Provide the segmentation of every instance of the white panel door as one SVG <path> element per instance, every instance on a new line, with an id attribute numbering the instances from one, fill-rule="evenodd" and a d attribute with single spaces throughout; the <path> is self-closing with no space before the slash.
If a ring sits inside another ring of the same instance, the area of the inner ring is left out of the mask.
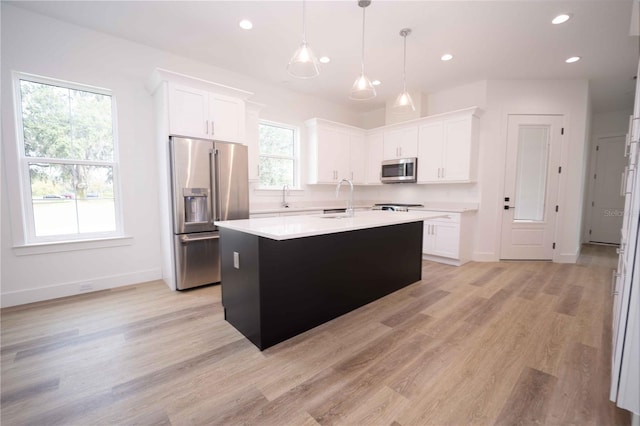
<path id="1" fill-rule="evenodd" d="M 561 147 L 562 116 L 522 115 L 509 115 L 508 122 L 504 204 L 502 226 L 501 259 L 553 260 L 554 244 Z"/>
<path id="2" fill-rule="evenodd" d="M 625 182 L 628 171 L 625 171 L 625 164 L 627 160 L 624 155 L 625 145 L 625 136 L 620 136 L 598 138 L 596 143 L 595 160 L 595 171 L 592 177 L 595 181 L 592 204 L 590 233 L 589 240 L 593 242 L 619 244 L 620 242 L 625 199 L 621 189 Z"/>

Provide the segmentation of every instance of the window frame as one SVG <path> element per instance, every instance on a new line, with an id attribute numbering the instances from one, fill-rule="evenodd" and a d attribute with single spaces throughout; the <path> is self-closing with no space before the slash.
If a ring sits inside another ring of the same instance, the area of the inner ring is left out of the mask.
<path id="1" fill-rule="evenodd" d="M 300 165 L 301 161 L 300 146 L 300 127 L 289 124 L 267 120 L 260 119 L 258 123 L 259 126 L 263 125 L 282 128 L 293 131 L 293 156 L 273 155 L 268 154 L 264 155 L 260 153 L 260 147 L 261 141 L 259 128 L 258 129 L 258 145 L 257 150 L 259 166 L 261 157 L 280 159 L 293 160 L 293 185 L 287 189 L 292 190 L 298 190 L 302 189 L 300 174 Z M 258 182 L 257 189 L 263 191 L 281 191 L 283 188 L 266 187 L 261 185 L 260 176 L 258 176 Z"/>
<path id="2" fill-rule="evenodd" d="M 46 244 L 55 244 L 71 242 L 85 242 L 125 237 L 123 222 L 120 174 L 120 161 L 118 143 L 117 109 L 115 96 L 111 90 L 90 85 L 22 72 L 12 71 L 12 78 L 14 98 L 13 99 L 18 177 L 21 225 L 23 238 L 23 246 Z M 21 80 L 107 96 L 111 97 L 111 118 L 113 145 L 113 157 L 110 161 L 100 160 L 82 160 L 27 156 L 25 150 L 22 104 Z M 29 164 L 37 162 L 49 164 L 103 166 L 111 167 L 112 171 L 115 231 L 37 236 L 36 232 Z"/>

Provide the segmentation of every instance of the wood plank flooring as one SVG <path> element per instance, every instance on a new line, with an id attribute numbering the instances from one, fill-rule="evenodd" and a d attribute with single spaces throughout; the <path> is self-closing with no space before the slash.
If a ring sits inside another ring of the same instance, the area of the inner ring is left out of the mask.
<path id="1" fill-rule="evenodd" d="M 1 310 L 1 420 L 3 425 L 200 425 L 421 425 L 534 425 L 628 425 L 630 417 L 608 401 L 611 345 L 611 315 L 610 276 L 616 262 L 615 247 L 586 246 L 576 265 L 530 262 L 472 263 L 457 267 L 429 262 L 423 263 L 423 280 L 379 300 L 262 352 L 224 321 L 218 285 L 178 293 L 169 291 L 163 283 L 157 282 Z"/>

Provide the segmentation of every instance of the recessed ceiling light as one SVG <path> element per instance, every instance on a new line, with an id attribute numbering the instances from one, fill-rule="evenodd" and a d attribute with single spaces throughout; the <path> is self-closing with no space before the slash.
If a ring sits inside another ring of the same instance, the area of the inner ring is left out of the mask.
<path id="1" fill-rule="evenodd" d="M 322 64 L 326 64 L 330 62 L 332 60 L 329 57 L 325 56 L 319 58 L 319 62 L 324 63 Z"/>
<path id="2" fill-rule="evenodd" d="M 377 80 L 373 80 L 372 83 L 372 85 L 377 86 L 381 84 L 381 81 Z"/>
<path id="3" fill-rule="evenodd" d="M 247 19 L 244 19 L 239 22 L 239 25 L 242 29 L 249 30 L 253 28 L 253 26 L 252 22 Z"/>
<path id="4" fill-rule="evenodd" d="M 552 20 L 552 24 L 561 24 L 567 22 L 571 17 L 570 15 L 566 14 L 561 14 L 557 16 Z"/>
<path id="5" fill-rule="evenodd" d="M 441 59 L 443 61 L 448 61 L 452 59 L 453 59 L 453 55 L 448 53 L 441 56 L 440 60 Z"/>
<path id="6" fill-rule="evenodd" d="M 582 58 L 578 56 L 574 56 L 565 60 L 566 63 L 574 63 L 580 60 Z"/>

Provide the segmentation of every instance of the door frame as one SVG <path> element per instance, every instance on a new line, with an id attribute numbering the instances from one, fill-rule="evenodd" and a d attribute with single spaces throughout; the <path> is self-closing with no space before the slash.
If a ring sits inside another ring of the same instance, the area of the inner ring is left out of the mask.
<path id="1" fill-rule="evenodd" d="M 587 178 L 588 182 L 587 195 L 583 208 L 586 214 L 583 213 L 584 221 L 582 232 L 582 242 L 589 242 L 590 238 L 589 231 L 592 227 L 593 214 L 592 203 L 594 202 L 595 190 L 595 179 L 592 178 L 596 170 L 596 148 L 600 139 L 605 139 L 615 137 L 622 137 L 626 138 L 627 133 L 615 132 L 617 133 L 612 133 L 593 135 L 591 139 L 591 144 L 589 152 L 590 157 Z"/>
<path id="2" fill-rule="evenodd" d="M 561 117 L 561 127 L 565 131 L 560 139 L 560 165 L 564 171 L 559 176 L 556 200 L 563 200 L 566 192 L 566 180 L 567 170 L 566 159 L 569 158 L 568 148 L 571 135 L 568 123 L 570 122 L 568 113 L 555 111 L 523 111 L 515 110 L 511 112 L 506 112 L 502 115 L 501 124 L 501 134 L 500 138 L 503 144 L 503 149 L 502 153 L 503 161 L 503 168 L 501 172 L 499 185 L 500 193 L 498 200 L 497 200 L 499 212 L 496 223 L 497 227 L 497 244 L 496 259 L 500 262 L 500 255 L 502 247 L 502 225 L 504 218 L 504 201 L 506 169 L 508 158 L 507 154 L 508 148 L 508 124 L 510 116 L 557 116 Z M 556 247 L 553 253 L 552 262 L 557 263 L 562 263 L 563 257 L 561 250 L 562 245 L 558 238 L 558 231 L 560 224 L 564 222 L 564 210 L 561 205 L 557 215 L 553 231 Z"/>

